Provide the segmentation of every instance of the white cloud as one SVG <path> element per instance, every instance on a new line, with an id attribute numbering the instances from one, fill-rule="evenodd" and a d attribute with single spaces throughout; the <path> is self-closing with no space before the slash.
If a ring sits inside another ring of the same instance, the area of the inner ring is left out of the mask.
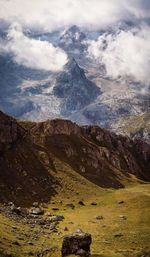
<path id="1" fill-rule="evenodd" d="M 132 20 L 135 18 L 146 18 L 150 17 L 150 11 L 149 13 L 150 4 L 149 0 L 20 0 L 0 0 L 0 18 L 6 21 L 10 24 L 16 21 L 22 24 L 22 26 L 44 30 L 48 30 L 49 31 L 61 27 L 70 26 L 74 24 L 81 26 L 85 26 L 89 28 L 101 28 L 106 25 L 111 25 L 115 22 L 126 19 L 126 18 Z"/>
<path id="2" fill-rule="evenodd" d="M 41 69 L 49 71 L 60 71 L 64 65 L 67 61 L 67 56 L 65 52 L 61 49 L 57 47 L 55 47 L 50 43 L 46 41 L 42 41 L 33 39 L 28 37 L 23 34 L 22 29 L 20 25 L 15 23 L 10 28 L 8 32 L 7 41 L 5 44 L 1 42 L 0 47 L 0 51 L 11 53 L 13 56 L 14 61 L 27 67 L 37 69 Z"/>
<path id="3" fill-rule="evenodd" d="M 97 41 L 90 41 L 89 44 L 88 51 L 89 57 L 93 58 L 99 63 L 105 64 L 107 75 L 115 79 L 119 76 L 125 77 L 131 77 L 136 81 L 140 81 L 144 83 L 150 83 L 149 69 L 150 67 L 150 32 L 149 28 L 145 26 L 140 29 L 133 29 L 129 31 L 120 31 L 116 34 L 104 34 L 99 37 Z"/>

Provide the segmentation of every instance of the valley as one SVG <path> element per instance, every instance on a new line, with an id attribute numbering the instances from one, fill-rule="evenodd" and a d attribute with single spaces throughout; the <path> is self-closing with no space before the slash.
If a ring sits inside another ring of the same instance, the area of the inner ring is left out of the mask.
<path id="1" fill-rule="evenodd" d="M 150 257 L 150 73 L 150 0 L 144 0 L 51 0 L 0 0 L 0 257 Z"/>
<path id="2" fill-rule="evenodd" d="M 149 211 L 150 203 L 149 168 L 150 149 L 148 144 L 137 140 L 133 141 L 131 139 L 116 135 L 96 126 L 80 126 L 67 120 L 49 120 L 37 123 L 17 120 L 1 112 L 0 117 L 0 186 L 1 190 L 0 201 L 0 257 L 24 257 L 29 256 L 60 257 L 63 237 L 80 229 L 92 235 L 91 257 L 148 257 L 150 253 L 149 244 Z M 32 210 L 41 212 L 35 215 Z"/>
<path id="3" fill-rule="evenodd" d="M 2 256 L 24 257 L 29 256 L 60 257 L 61 255 L 61 246 L 64 235 L 69 234 L 75 231 L 79 228 L 86 232 L 91 233 L 92 237 L 91 254 L 92 257 L 134 257 L 149 256 L 150 252 L 149 245 L 149 221 L 150 189 L 148 184 L 138 183 L 136 181 L 125 189 L 114 190 L 110 189 L 101 189 L 87 181 L 83 181 L 79 176 L 76 181 L 75 186 L 77 187 L 78 195 L 75 194 L 74 187 L 69 189 L 67 188 L 64 196 L 62 192 L 59 196 L 54 197 L 44 208 L 45 213 L 40 218 L 41 220 L 49 218 L 49 212 L 53 215 L 63 215 L 65 219 L 56 225 L 57 230 L 51 230 L 51 225 L 38 225 L 37 218 L 32 221 L 32 224 L 27 224 L 28 218 L 5 215 L 2 210 L 0 214 L 0 247 Z M 73 203 L 76 208 L 72 209 L 65 206 L 69 203 Z M 85 206 L 78 205 L 79 199 L 83 201 Z M 93 201 L 97 203 L 96 207 L 91 205 Z M 55 207 L 59 208 L 56 212 L 51 209 Z M 43 251 L 43 255 L 37 255 L 37 254 Z M 100 214 L 100 219 L 97 218 Z M 123 201 L 120 205 L 119 203 Z"/>

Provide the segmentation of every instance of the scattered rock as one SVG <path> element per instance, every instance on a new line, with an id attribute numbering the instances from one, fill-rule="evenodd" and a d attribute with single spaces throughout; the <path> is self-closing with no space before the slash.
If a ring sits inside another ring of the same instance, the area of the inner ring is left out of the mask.
<path id="1" fill-rule="evenodd" d="M 49 212 L 45 215 L 49 216 L 53 216 L 53 214 Z"/>
<path id="2" fill-rule="evenodd" d="M 16 230 L 18 228 L 16 226 L 12 226 L 12 229 Z"/>
<path id="3" fill-rule="evenodd" d="M 122 201 L 119 201 L 118 204 L 123 204 L 124 203 L 123 199 Z"/>
<path id="4" fill-rule="evenodd" d="M 53 232 L 57 233 L 58 231 L 56 227 L 56 224 L 51 224 L 50 226 L 50 230 Z"/>
<path id="5" fill-rule="evenodd" d="M 29 245 L 33 245 L 33 242 L 29 241 L 28 243 Z"/>
<path id="6" fill-rule="evenodd" d="M 107 226 L 104 224 L 100 227 L 105 228 Z"/>
<path id="7" fill-rule="evenodd" d="M 64 227 L 64 231 L 68 231 L 69 230 L 68 227 Z"/>
<path id="8" fill-rule="evenodd" d="M 122 237 L 124 235 L 121 233 L 118 233 L 114 234 L 114 237 Z"/>
<path id="9" fill-rule="evenodd" d="M 65 207 L 69 208 L 74 209 L 75 207 L 73 203 L 69 203 L 65 205 L 67 206 Z"/>
<path id="10" fill-rule="evenodd" d="M 84 202 L 83 201 L 79 201 L 78 204 L 81 206 L 85 206 Z"/>
<path id="11" fill-rule="evenodd" d="M 100 216 L 96 216 L 95 219 L 100 220 L 104 219 L 103 216 L 99 215 Z"/>
<path id="12" fill-rule="evenodd" d="M 51 224 L 50 226 L 50 230 L 55 230 L 56 229 L 56 225 L 55 224 Z"/>
<path id="13" fill-rule="evenodd" d="M 90 247 L 92 240 L 91 235 L 87 233 L 84 233 L 82 230 L 78 229 L 75 233 L 68 235 L 65 236 L 63 240 L 62 249 L 62 257 L 73 254 L 80 256 L 90 256 Z"/>
<path id="14" fill-rule="evenodd" d="M 39 203 L 37 202 L 35 202 L 31 205 L 36 208 L 39 207 Z"/>
<path id="15" fill-rule="evenodd" d="M 48 220 L 51 222 L 58 222 L 63 220 L 64 218 L 64 216 L 58 215 L 54 216 L 50 216 L 50 218 Z"/>
<path id="16" fill-rule="evenodd" d="M 8 205 L 9 206 L 11 206 L 15 204 L 13 202 L 9 202 Z"/>
<path id="17" fill-rule="evenodd" d="M 27 216 L 29 213 L 27 209 L 26 208 L 18 207 L 16 207 L 13 203 L 10 208 L 11 212 L 11 213 L 23 216 Z"/>
<path id="18" fill-rule="evenodd" d="M 44 214 L 44 210 L 39 207 L 33 207 L 32 209 L 31 207 L 30 214 L 37 215 L 43 215 Z"/>
<path id="19" fill-rule="evenodd" d="M 53 207 L 52 210 L 57 211 L 60 209 L 57 207 Z"/>
<path id="20" fill-rule="evenodd" d="M 96 202 L 92 202 L 91 205 L 96 206 L 98 204 Z"/>
<path id="21" fill-rule="evenodd" d="M 120 215 L 119 218 L 125 220 L 127 220 L 127 217 L 124 215 Z"/>
<path id="22" fill-rule="evenodd" d="M 13 203 L 10 208 L 11 212 L 16 214 L 19 215 L 21 214 L 21 207 L 16 207 Z"/>

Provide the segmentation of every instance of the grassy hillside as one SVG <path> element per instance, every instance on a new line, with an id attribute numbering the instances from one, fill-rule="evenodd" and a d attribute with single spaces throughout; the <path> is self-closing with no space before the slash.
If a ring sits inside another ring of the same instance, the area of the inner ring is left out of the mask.
<path id="1" fill-rule="evenodd" d="M 115 190 L 105 189 L 102 190 L 96 186 L 92 185 L 89 188 L 89 184 L 84 181 L 83 190 L 81 189 L 82 180 L 78 189 L 78 185 L 77 184 L 78 195 L 74 194 L 73 189 L 68 189 L 68 195 L 59 195 L 50 203 L 46 206 L 44 218 L 49 212 L 65 216 L 65 220 L 59 223 L 57 233 L 52 233 L 49 227 L 38 225 L 33 226 L 29 224 L 25 224 L 22 220 L 17 221 L 14 219 L 7 217 L 2 213 L 0 215 L 0 248 L 3 253 L 12 254 L 7 256 L 21 257 L 32 256 L 37 256 L 37 253 L 42 249 L 51 248 L 50 252 L 43 256 L 50 257 L 61 257 L 60 253 L 63 236 L 74 231 L 79 228 L 92 234 L 93 241 L 91 250 L 92 252 L 92 257 L 135 257 L 150 256 L 149 241 L 150 232 L 149 228 L 150 222 L 150 213 L 149 209 L 150 205 L 150 187 L 146 184 L 138 184 L 135 180 L 135 184 L 124 189 Z M 71 202 L 76 206 L 74 210 L 66 208 L 66 204 Z M 83 200 L 86 206 L 79 206 L 78 200 Z M 97 215 L 102 215 L 103 219 L 99 220 L 95 219 Z M 90 205 L 94 200 L 98 204 L 95 206 Z M 54 206 L 60 209 L 57 211 L 51 210 Z M 66 226 L 68 231 L 63 231 Z M 124 201 L 124 203 L 119 204 L 120 201 Z M 19 245 L 13 243 L 17 241 Z M 93 194 L 89 191 L 93 190 Z M 88 196 L 85 192 L 89 192 Z"/>

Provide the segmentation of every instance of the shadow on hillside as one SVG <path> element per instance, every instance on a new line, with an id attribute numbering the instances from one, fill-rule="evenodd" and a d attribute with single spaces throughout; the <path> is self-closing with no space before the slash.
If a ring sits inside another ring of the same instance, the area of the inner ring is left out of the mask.
<path id="1" fill-rule="evenodd" d="M 7 151 L 7 154 L 3 154 L 0 158 L 1 165 L 0 170 L 0 181 L 3 186 L 2 191 L 0 197 L 0 202 L 5 202 L 10 201 L 14 202 L 18 206 L 22 206 L 26 207 L 31 206 L 33 202 L 46 202 L 50 201 L 51 197 L 56 194 L 56 189 L 59 185 L 59 182 L 53 173 L 55 172 L 55 168 L 52 161 L 51 156 L 44 152 L 46 150 L 42 147 L 39 147 L 25 140 L 19 142 Z"/>

